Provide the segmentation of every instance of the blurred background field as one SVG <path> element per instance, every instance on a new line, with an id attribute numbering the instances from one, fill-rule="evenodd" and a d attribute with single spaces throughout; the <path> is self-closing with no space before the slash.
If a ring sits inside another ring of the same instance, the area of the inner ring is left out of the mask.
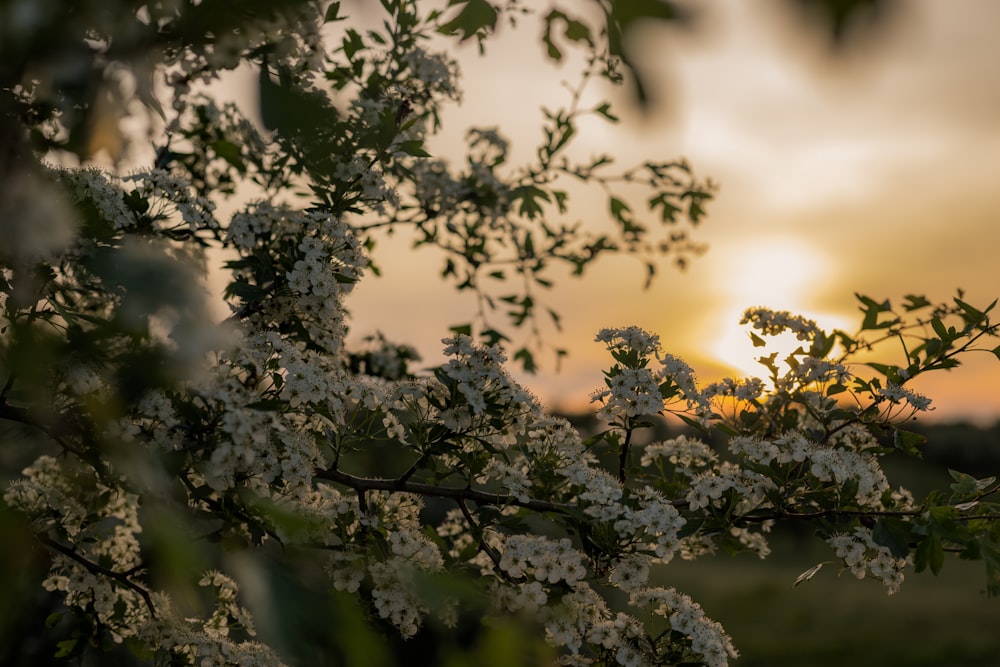
<path id="1" fill-rule="evenodd" d="M 735 667 L 792 666 L 833 667 L 951 667 L 992 666 L 1000 664 L 1000 600 L 987 598 L 983 590 L 983 563 L 948 559 L 939 575 L 909 573 L 899 593 L 889 597 L 880 582 L 856 580 L 849 572 L 839 573 L 836 564 L 827 565 L 813 579 L 793 588 L 797 576 L 817 563 L 831 558 L 830 550 L 814 538 L 804 540 L 785 536 L 772 540 L 773 555 L 764 562 L 746 554 L 735 557 L 725 555 L 669 565 L 667 582 L 688 594 L 728 630 L 741 654 Z"/>
<path id="2" fill-rule="evenodd" d="M 799 531 L 778 531 L 771 541 L 772 555 L 763 561 L 749 554 L 730 556 L 723 554 L 691 562 L 677 561 L 665 569 L 665 582 L 688 594 L 728 630 L 741 654 L 735 667 L 792 666 L 827 667 L 983 667 L 1000 665 L 1000 600 L 986 597 L 984 563 L 948 557 L 940 574 L 908 572 L 900 592 L 890 597 L 881 583 L 869 580 L 859 581 L 848 571 L 840 572 L 838 563 L 829 562 L 811 579 L 793 588 L 796 577 L 820 562 L 832 560 L 832 551 L 805 526 Z M 947 466 L 978 476 L 995 475 L 1000 468 L 1000 427 L 981 428 L 965 424 L 930 424 L 916 428 L 929 436 L 924 462 L 902 457 L 886 459 L 884 466 L 891 482 L 909 488 L 918 500 L 933 487 L 948 488 Z"/>

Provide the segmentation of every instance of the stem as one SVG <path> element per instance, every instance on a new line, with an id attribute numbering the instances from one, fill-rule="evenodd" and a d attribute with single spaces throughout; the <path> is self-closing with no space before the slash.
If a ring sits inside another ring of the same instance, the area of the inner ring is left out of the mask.
<path id="1" fill-rule="evenodd" d="M 75 550 L 55 541 L 43 534 L 37 534 L 37 538 L 41 543 L 67 557 L 81 565 L 91 573 L 105 576 L 136 592 L 141 596 L 153 618 L 158 617 L 149 592 L 143 587 L 130 580 L 125 574 L 119 573 L 97 564 L 82 556 Z M 130 572 L 135 571 L 134 567 Z"/>
<path id="2" fill-rule="evenodd" d="M 405 484 L 416 472 L 419 468 L 428 458 L 428 454 L 425 453 L 418 458 L 397 480 L 398 483 Z"/>
<path id="3" fill-rule="evenodd" d="M 38 430 L 58 444 L 64 451 L 72 453 L 81 458 L 85 458 L 82 450 L 68 443 L 51 429 L 31 416 L 26 409 L 10 405 L 4 397 L 0 396 L 0 420 L 7 420 L 17 422 L 34 428 Z"/>
<path id="4" fill-rule="evenodd" d="M 629 428 L 626 431 L 625 439 L 621 446 L 619 456 L 619 470 L 618 479 L 621 484 L 624 484 L 626 480 L 626 471 L 627 459 L 631 441 L 633 429 Z"/>
<path id="5" fill-rule="evenodd" d="M 468 508 L 465 501 L 460 499 L 456 501 L 463 515 L 471 527 L 480 534 L 479 546 L 480 550 L 488 556 L 495 566 L 495 570 L 501 577 L 510 582 L 515 583 L 525 580 L 525 577 L 517 578 L 512 577 L 500 567 L 501 558 L 499 554 L 486 542 L 485 535 L 481 527 L 475 520 Z"/>
<path id="6" fill-rule="evenodd" d="M 924 508 L 913 510 L 863 510 L 833 509 L 802 513 L 788 512 L 775 512 L 770 514 L 754 515 L 746 515 L 740 518 L 745 521 L 757 523 L 771 520 L 794 519 L 815 519 L 841 515 L 847 516 L 868 517 L 918 517 L 928 511 Z M 981 514 L 977 515 L 957 516 L 952 519 L 957 522 L 963 522 L 977 520 L 995 520 L 1000 519 L 1000 514 Z"/>
<path id="7" fill-rule="evenodd" d="M 15 382 L 16 374 L 12 372 L 5 383 L 3 388 L 0 392 L 0 403 L 6 404 L 6 398 L 7 394 L 10 390 Z"/>
<path id="8" fill-rule="evenodd" d="M 359 477 L 334 469 L 316 471 L 315 477 L 348 486 L 358 492 L 359 496 L 369 490 L 375 490 L 408 493 L 429 497 L 448 498 L 463 501 L 473 501 L 480 505 L 494 505 L 499 506 L 510 505 L 542 512 L 552 512 L 562 514 L 570 514 L 572 508 L 567 505 L 537 500 L 522 501 L 510 496 L 485 492 L 468 487 L 446 487 L 408 481 L 399 479 L 371 478 Z"/>
<path id="9" fill-rule="evenodd" d="M 792 519 L 815 519 L 841 515 L 867 517 L 918 517 L 926 510 L 874 510 L 868 511 L 862 510 L 831 509 L 812 512 L 797 513 L 793 512 L 775 512 L 770 514 L 756 515 L 748 515 L 741 517 L 746 522 L 761 522 L 773 520 Z"/>

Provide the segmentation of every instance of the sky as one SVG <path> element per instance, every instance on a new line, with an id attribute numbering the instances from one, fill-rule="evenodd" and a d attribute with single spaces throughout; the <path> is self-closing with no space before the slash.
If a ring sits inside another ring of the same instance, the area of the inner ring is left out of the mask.
<path id="1" fill-rule="evenodd" d="M 960 287 L 973 305 L 985 305 L 1000 294 L 997 254 L 1000 237 L 1000 39 L 1000 4 L 986 0 L 945 3 L 928 0 L 902 1 L 876 30 L 860 31 L 846 52 L 833 53 L 825 36 L 801 23 L 786 1 L 711 0 L 699 3 L 699 21 L 689 30 L 651 28 L 635 38 L 639 56 L 651 74 L 654 109 L 647 116 L 631 106 L 625 92 L 598 88 L 594 95 L 611 98 L 623 121 L 613 128 L 582 128 L 594 152 L 614 151 L 624 165 L 631 160 L 687 158 L 700 177 L 709 177 L 721 187 L 695 237 L 709 248 L 682 273 L 665 265 L 653 286 L 644 292 L 642 265 L 624 258 L 603 259 L 583 280 L 563 280 L 543 297 L 563 315 L 563 333 L 551 332 L 550 342 L 571 352 L 558 373 L 544 351 L 542 373 L 517 377 L 551 408 L 575 410 L 585 407 L 611 360 L 593 337 L 603 327 L 638 325 L 660 335 L 666 351 L 688 360 L 705 383 L 729 375 L 763 374 L 739 317 L 746 307 L 761 305 L 810 316 L 824 327 L 854 329 L 860 322 L 854 292 L 900 301 L 907 294 L 925 294 L 933 301 L 949 300 Z M 536 144 L 541 118 L 538 107 L 566 99 L 558 84 L 573 71 L 545 65 L 534 29 L 504 30 L 482 59 L 471 48 L 460 52 L 465 93 L 463 105 L 444 118 L 449 128 L 497 125 L 513 141 L 515 154 Z M 410 251 L 403 236 L 384 242 L 378 253 L 384 277 L 364 281 L 349 301 L 355 338 L 379 328 L 391 339 L 416 344 L 428 364 L 435 363 L 448 324 L 469 321 L 474 303 L 440 283 L 440 256 Z M 934 419 L 990 421 L 1000 414 L 1000 363 L 990 354 L 971 356 L 962 368 L 925 377 L 914 387 L 934 399 Z M 453 146 L 446 135 L 436 147 L 444 157 Z M 582 201 L 579 215 L 605 214 Z"/>

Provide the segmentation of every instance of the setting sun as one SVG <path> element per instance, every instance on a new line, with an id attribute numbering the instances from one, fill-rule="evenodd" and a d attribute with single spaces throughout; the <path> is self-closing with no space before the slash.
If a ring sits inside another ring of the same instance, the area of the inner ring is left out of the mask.
<path id="1" fill-rule="evenodd" d="M 824 329 L 847 328 L 848 320 L 839 314 L 820 312 L 814 308 L 812 296 L 831 276 L 830 262 L 819 249 L 803 241 L 787 237 L 773 237 L 751 241 L 729 250 L 725 260 L 731 271 L 719 281 L 718 288 L 720 301 L 718 335 L 709 347 L 716 360 L 730 369 L 749 376 L 765 376 L 768 370 L 757 361 L 761 356 L 777 352 L 779 361 L 802 344 L 790 333 L 767 338 L 767 348 L 753 347 L 746 327 L 735 326 L 747 308 L 759 306 L 796 313 L 813 320 Z"/>

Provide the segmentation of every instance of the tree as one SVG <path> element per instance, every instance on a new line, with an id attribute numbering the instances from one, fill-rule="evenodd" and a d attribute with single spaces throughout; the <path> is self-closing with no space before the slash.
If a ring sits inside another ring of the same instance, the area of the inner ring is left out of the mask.
<path id="1" fill-rule="evenodd" d="M 509 167 L 506 141 L 496 129 L 472 129 L 466 161 L 457 167 L 429 155 L 423 141 L 439 127 L 441 105 L 459 96 L 455 65 L 434 40 L 476 40 L 483 50 L 499 23 L 524 19 L 522 6 L 463 0 L 437 10 L 402 0 L 382 0 L 383 21 L 368 29 L 335 2 L 244 2 L 237 12 L 205 0 L 199 3 L 54 4 L 47 14 L 8 2 L 0 93 L 6 151 L 0 163 L 7 240 L 0 253 L 3 306 L 0 406 L 7 462 L 24 470 L 5 489 L 3 522 L 43 564 L 37 576 L 49 596 L 48 649 L 84 661 L 103 650 L 154 664 L 386 664 L 419 646 L 426 663 L 490 659 L 502 665 L 560 660 L 568 664 L 725 664 L 737 653 L 722 628 L 681 591 L 656 585 L 656 568 L 721 549 L 767 555 L 769 527 L 790 520 L 812 522 L 846 569 L 897 590 L 907 567 L 940 571 L 946 551 L 985 561 L 988 591 L 1000 593 L 997 481 L 955 473 L 952 487 L 918 501 L 886 480 L 878 457 L 895 450 L 919 455 L 919 438 L 899 427 L 930 402 L 906 387 L 919 374 L 954 366 L 998 334 L 990 312 L 958 297 L 944 305 L 910 294 L 900 307 L 859 295 L 863 318 L 858 332 L 826 332 L 802 317 L 756 309 L 744 316 L 756 345 L 785 330 L 803 342 L 788 358 L 763 357 L 770 376 L 699 386 L 690 367 L 662 350 L 656 335 L 634 328 L 601 331 L 612 362 L 595 400 L 605 427 L 589 440 L 542 409 L 507 373 L 501 344 L 538 316 L 533 290 L 547 285 L 546 267 L 562 261 L 579 273 L 606 251 L 685 257 L 711 191 L 683 162 L 648 162 L 618 171 L 610 155 L 576 163 L 568 152 L 582 114 L 616 120 L 609 103 L 583 109 L 577 88 L 564 109 L 548 112 L 534 162 Z M 373 266 L 368 255 L 380 230 L 408 226 L 445 256 L 443 277 L 480 295 L 479 319 L 446 339 L 446 362 L 424 377 L 410 374 L 411 348 L 374 337 L 368 350 L 346 350 L 343 297 Z M 541 12 L 544 50 L 557 60 L 570 47 L 583 54 L 582 80 L 622 81 L 627 31 L 638 20 L 679 16 L 668 2 L 596 3 L 594 13 Z M 116 153 L 128 138 L 116 132 L 118 114 L 142 114 L 152 121 L 153 165 L 126 175 L 86 165 L 97 149 Z M 263 129 L 208 94 L 219 73 L 246 63 L 257 68 Z M 596 236 L 557 222 L 568 204 L 567 178 L 605 189 L 612 229 Z M 209 248 L 226 248 L 230 318 L 216 325 L 198 288 Z M 730 438 L 722 455 L 695 434 L 638 446 L 634 435 L 661 413 L 674 413 L 700 432 L 720 431 Z M 646 217 L 618 189 L 622 183 L 644 187 Z M 529 369 L 535 361 L 526 343 L 513 356 Z M 864 355 L 897 343 L 887 362 Z"/>

